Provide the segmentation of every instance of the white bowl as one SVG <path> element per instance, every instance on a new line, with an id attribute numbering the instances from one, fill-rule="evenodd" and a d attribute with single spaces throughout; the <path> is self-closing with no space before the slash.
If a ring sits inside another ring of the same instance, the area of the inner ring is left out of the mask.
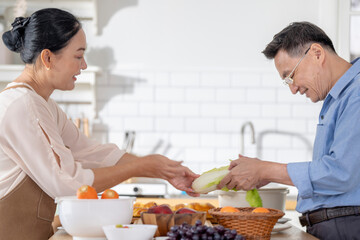
<path id="1" fill-rule="evenodd" d="M 58 204 L 58 210 L 60 221 L 66 232 L 73 236 L 73 240 L 98 239 L 106 239 L 103 231 L 102 226 L 114 224 L 128 224 L 131 222 L 133 213 L 133 205 L 136 199 L 135 197 L 119 197 L 119 199 L 78 199 L 75 197 L 62 197 L 55 200 Z"/>
<path id="2" fill-rule="evenodd" d="M 131 225 L 125 225 L 121 228 L 116 227 L 116 225 L 113 225 L 103 226 L 103 229 L 108 240 L 118 240 L 122 239 L 131 240 L 152 240 L 156 231 L 157 225 L 134 224 Z M 125 226 L 129 228 L 124 228 Z"/>

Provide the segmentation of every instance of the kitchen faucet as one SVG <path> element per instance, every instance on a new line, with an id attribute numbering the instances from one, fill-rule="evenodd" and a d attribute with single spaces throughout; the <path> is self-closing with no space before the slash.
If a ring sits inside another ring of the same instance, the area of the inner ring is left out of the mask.
<path id="1" fill-rule="evenodd" d="M 252 144 L 255 144 L 255 133 L 254 126 L 252 122 L 248 121 L 249 122 L 246 122 L 242 125 L 241 130 L 241 149 L 240 154 L 244 154 L 245 143 L 244 142 L 244 135 L 246 127 L 249 126 L 251 131 Z"/>

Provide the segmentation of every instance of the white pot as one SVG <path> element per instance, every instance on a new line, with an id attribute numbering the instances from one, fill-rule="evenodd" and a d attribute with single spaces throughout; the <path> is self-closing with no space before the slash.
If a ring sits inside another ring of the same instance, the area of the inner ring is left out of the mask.
<path id="1" fill-rule="evenodd" d="M 289 189 L 285 187 L 276 187 L 272 188 L 269 187 L 265 188 L 257 189 L 262 200 L 263 207 L 277 209 L 285 211 L 286 196 L 289 192 Z M 222 207 L 226 206 L 241 207 L 251 207 L 246 200 L 246 191 L 231 191 L 227 192 L 223 191 L 217 191 L 218 193 L 219 206 Z"/>

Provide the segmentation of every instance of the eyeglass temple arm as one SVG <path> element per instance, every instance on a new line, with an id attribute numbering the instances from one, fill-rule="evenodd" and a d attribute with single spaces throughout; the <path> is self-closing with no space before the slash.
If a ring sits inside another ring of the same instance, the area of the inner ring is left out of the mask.
<path id="1" fill-rule="evenodd" d="M 312 47 L 309 47 L 305 52 L 301 59 L 300 59 L 291 72 L 288 76 L 291 77 L 293 73 L 301 62 L 306 55 L 310 49 Z"/>

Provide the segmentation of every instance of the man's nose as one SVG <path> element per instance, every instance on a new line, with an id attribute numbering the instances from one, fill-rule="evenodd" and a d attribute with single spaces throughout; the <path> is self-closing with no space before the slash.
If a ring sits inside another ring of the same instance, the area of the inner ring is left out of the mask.
<path id="1" fill-rule="evenodd" d="M 298 86 L 294 84 L 290 84 L 289 87 L 292 93 L 295 94 L 299 91 L 299 87 Z"/>

